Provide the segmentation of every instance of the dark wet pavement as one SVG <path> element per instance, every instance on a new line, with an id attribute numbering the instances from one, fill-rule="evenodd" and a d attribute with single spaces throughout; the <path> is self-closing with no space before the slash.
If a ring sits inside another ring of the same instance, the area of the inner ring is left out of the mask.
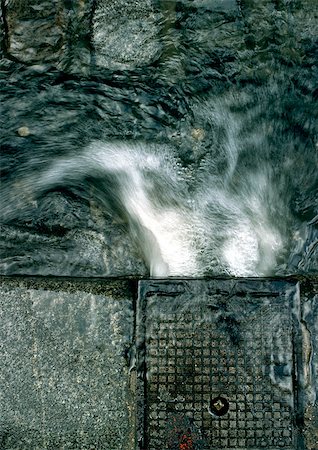
<path id="1" fill-rule="evenodd" d="M 1 448 L 6 449 L 131 449 L 151 450 L 188 448 L 195 449 L 315 449 L 317 445 L 317 424 L 318 411 L 316 406 L 317 382 L 317 283 L 313 280 L 198 280 L 126 281 L 96 280 L 92 281 L 33 278 L 4 278 L 1 282 L 1 362 Z"/>

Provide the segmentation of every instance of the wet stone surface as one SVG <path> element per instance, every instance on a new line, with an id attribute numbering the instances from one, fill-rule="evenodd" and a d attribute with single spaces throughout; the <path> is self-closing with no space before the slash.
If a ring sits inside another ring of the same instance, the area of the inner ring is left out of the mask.
<path id="1" fill-rule="evenodd" d="M 157 23 L 160 17 L 159 13 L 154 10 L 153 2 L 149 0 L 143 2 L 132 0 L 124 0 L 108 1 L 98 0 L 95 9 L 93 21 L 93 38 L 95 61 L 97 65 L 110 69 L 131 69 L 149 64 L 156 59 L 160 53 L 161 45 L 159 38 L 159 29 Z"/>
<path id="2" fill-rule="evenodd" d="M 6 55 L 16 61 L 22 62 L 28 65 L 52 65 L 62 70 L 84 74 L 89 71 L 91 62 L 90 33 L 90 25 L 92 13 L 92 1 L 86 0 L 77 2 L 69 1 L 63 2 L 59 0 L 50 1 L 42 0 L 14 0 L 9 2 L 2 2 L 2 14 L 4 18 L 4 33 L 5 37 L 4 46 Z"/>
<path id="3" fill-rule="evenodd" d="M 65 25 L 63 15 L 63 8 L 61 2 L 57 1 L 38 1 L 14 0 L 9 2 L 3 2 L 3 7 L 7 28 L 7 52 L 14 58 L 27 63 L 57 63 L 61 56 L 65 48 L 65 42 L 64 38 L 65 30 Z"/>
<path id="4" fill-rule="evenodd" d="M 318 446 L 318 405 L 317 401 L 318 387 L 318 282 L 310 282 L 302 291 L 302 315 L 303 337 L 303 349 L 304 359 L 306 362 L 304 374 L 305 402 L 305 423 L 304 430 L 306 445 L 309 450 L 315 450 Z"/>
<path id="5" fill-rule="evenodd" d="M 1 280 L 0 297 L 1 336 L 0 405 L 0 448 L 4 450 L 80 449 L 113 450 L 211 449 L 265 449 L 316 450 L 318 422 L 317 401 L 317 298 L 318 286 L 316 281 L 224 280 L 139 281 L 139 297 L 136 304 L 137 284 L 131 281 L 94 281 L 40 278 L 6 278 Z M 135 364 L 135 345 L 137 350 L 137 364 Z"/>
<path id="6" fill-rule="evenodd" d="M 127 355 L 132 344 L 133 327 L 132 292 L 129 282 L 114 282 L 47 281 L 21 280 L 2 280 L 0 288 L 0 313 L 1 317 L 0 340 L 1 365 L 0 376 L 0 449 L 5 450 L 52 450 L 107 449 L 111 450 L 134 449 L 134 411 L 135 397 L 129 374 Z"/>
<path id="7" fill-rule="evenodd" d="M 190 205 L 194 191 L 199 194 L 198 209 L 203 215 L 191 222 L 193 214 L 187 212 L 189 232 L 184 232 L 185 238 L 198 229 L 194 244 L 199 270 L 193 276 L 238 274 L 222 262 L 219 248 L 232 232 L 240 239 L 240 226 L 245 218 L 237 218 L 237 205 L 245 212 L 251 207 L 249 200 L 256 187 L 247 185 L 252 172 L 266 178 L 266 186 L 275 186 L 274 193 L 280 201 L 271 198 L 272 192 L 259 193 L 262 207 L 268 199 L 267 211 L 253 225 L 269 221 L 275 232 L 272 237 L 266 228 L 255 233 L 265 237 L 259 248 L 264 252 L 281 239 L 284 248 L 271 263 L 271 272 L 280 275 L 295 273 L 318 273 L 317 188 L 317 121 L 315 103 L 317 63 L 317 23 L 316 0 L 294 1 L 200 1 L 81 1 L 13 0 L 1 3 L 0 35 L 2 58 L 0 64 L 0 92 L 2 109 L 1 158 L 1 250 L 0 273 L 9 275 L 26 274 L 91 276 L 142 275 L 149 273 L 140 243 L 134 239 L 126 211 L 118 217 L 121 204 L 107 192 L 112 180 L 105 181 L 106 175 L 89 170 L 78 179 L 72 174 L 46 190 L 36 189 L 33 178 L 62 159 L 82 154 L 93 141 L 100 140 L 106 143 L 140 141 L 145 148 L 154 143 L 155 152 L 168 145 L 184 175 L 186 185 L 173 190 L 171 183 L 162 183 L 156 192 L 169 192 L 169 202 L 178 208 L 187 195 Z M 212 199 L 214 186 L 222 186 L 226 179 L 225 192 Z M 232 196 L 246 194 L 243 205 Z M 229 205 L 233 199 L 233 217 L 228 217 Z M 218 202 L 224 193 L 225 205 L 218 209 Z"/>
<path id="8" fill-rule="evenodd" d="M 299 334 L 298 323 L 292 312 L 299 309 L 299 297 L 296 286 L 292 283 L 255 281 L 218 281 L 207 282 L 196 281 L 174 282 L 140 282 L 140 290 L 137 335 L 139 339 L 139 368 L 147 367 L 147 377 L 139 380 L 140 393 L 145 389 L 146 397 L 139 405 L 140 434 L 139 443 L 141 449 L 156 450 L 164 448 L 179 449 L 183 443 L 201 449 L 276 449 L 280 448 L 289 449 L 303 448 L 296 418 L 298 413 L 297 394 L 299 386 L 294 384 L 296 374 L 294 365 L 297 343 L 293 338 Z M 144 413 L 144 422 L 140 419 Z"/>
<path id="9" fill-rule="evenodd" d="M 188 244 L 196 252 L 183 260 L 190 263 L 189 276 L 247 276 L 264 275 L 317 274 L 318 270 L 317 36 L 318 32 L 317 0 L 51 0 L 2 0 L 0 15 L 1 179 L 0 190 L 0 273 L 6 275 L 30 275 L 84 277 L 149 276 L 150 268 L 145 241 L 150 231 L 138 236 L 134 220 L 117 197 L 119 182 L 105 170 L 82 169 L 78 159 L 96 139 L 109 146 L 138 143 L 152 155 L 159 155 L 164 147 L 177 163 L 173 174 L 160 173 L 153 185 L 151 176 L 145 178 L 154 207 L 167 206 L 154 222 L 164 224 L 164 212 L 173 213 L 168 236 L 158 230 L 174 258 Z M 177 304 L 173 284 L 161 295 L 161 283 L 154 283 L 155 296 L 147 298 L 153 310 L 139 321 L 140 342 L 153 335 L 149 346 L 150 378 L 146 400 L 153 408 L 137 415 L 146 418 L 145 434 L 157 448 L 164 433 L 171 448 L 206 449 L 212 437 L 220 448 L 256 448 L 291 448 L 301 429 L 308 450 L 318 450 L 317 363 L 317 283 L 301 283 L 301 308 L 291 301 L 284 282 L 277 298 L 270 289 L 257 299 L 230 293 L 227 281 L 214 310 L 216 289 L 212 288 L 212 310 L 203 315 L 196 301 L 171 321 L 157 305 L 168 298 L 172 305 Z M 3 283 L 0 293 L 1 319 L 1 384 L 5 389 L 0 401 L 1 450 L 83 449 L 92 447 L 127 450 L 134 413 L 124 355 L 131 344 L 132 294 L 125 282 L 111 285 L 82 283 L 29 282 L 22 280 Z M 255 249 L 260 249 L 260 260 L 254 259 L 246 271 L 237 271 L 222 259 L 222 246 L 230 233 L 235 236 L 225 254 L 240 267 Z M 61 176 L 54 185 L 38 187 L 36 183 L 50 167 Z M 181 296 L 187 306 L 202 293 L 202 309 L 206 304 L 207 292 L 198 287 Z M 296 356 L 300 391 L 295 408 L 294 366 L 289 362 Z M 265 265 L 266 254 L 282 239 L 284 248 Z M 247 249 L 239 245 L 255 231 L 258 238 Z M 217 419 L 208 411 L 222 411 L 226 400 L 230 410 Z M 253 326 L 237 307 L 243 303 L 253 319 Z M 71 163 L 66 177 L 58 169 L 62 160 Z M 179 230 L 184 240 L 175 248 L 174 230 Z M 177 173 L 182 173 L 182 185 L 170 183 Z M 252 231 L 244 228 L 251 212 Z M 145 159 L 137 151 L 136 161 L 142 165 Z M 123 169 L 128 158 L 117 155 Z M 301 337 L 292 337 L 291 332 L 301 328 Z M 199 337 L 200 347 L 193 345 L 193 335 Z M 167 428 L 160 426 L 167 418 Z"/>

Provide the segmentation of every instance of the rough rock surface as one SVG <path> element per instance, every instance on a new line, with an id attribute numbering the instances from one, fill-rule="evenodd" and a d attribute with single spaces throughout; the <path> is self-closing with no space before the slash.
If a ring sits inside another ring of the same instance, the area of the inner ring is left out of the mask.
<path id="1" fill-rule="evenodd" d="M 49 1 L 37 0 L 13 0 L 9 2 L 3 2 L 2 6 L 6 33 L 5 46 L 6 54 L 13 59 L 28 64 L 50 64 L 67 71 L 86 73 L 90 65 L 90 50 L 89 31 L 92 5 L 90 1 L 68 1 L 64 2 L 60 0 Z"/>
<path id="2" fill-rule="evenodd" d="M 159 13 L 155 11 L 151 1 L 149 0 L 143 2 L 132 0 L 118 0 L 114 1 L 110 0 L 98 0 L 93 19 L 93 43 L 95 51 L 95 61 L 97 65 L 110 69 L 127 69 L 146 65 L 154 61 L 160 52 L 159 28 L 157 23 L 160 17 Z"/>
<path id="3" fill-rule="evenodd" d="M 7 51 L 9 55 L 16 59 L 26 63 L 48 63 L 57 62 L 61 56 L 65 47 L 64 35 L 65 31 L 65 26 L 63 18 L 63 10 L 62 3 L 58 1 L 35 1 L 14 0 L 9 2 L 4 2 L 4 13 L 7 26 Z"/>
<path id="4" fill-rule="evenodd" d="M 26 227 L 23 223 L 19 226 L 3 225 L 0 230 L 1 242 L 0 246 L 3 256 L 0 263 L 0 271 L 5 274 L 48 275 L 83 277 L 91 276 L 95 277 L 106 276 L 114 277 L 135 274 L 146 275 L 146 269 L 132 242 L 127 237 L 124 224 L 114 223 L 111 218 L 105 216 L 100 208 L 93 203 L 85 204 L 79 202 L 69 196 L 62 193 L 53 193 L 38 201 L 29 210 L 30 220 Z"/>
<path id="5" fill-rule="evenodd" d="M 45 281 L 23 280 L 1 280 L 0 295 L 1 325 L 0 418 L 0 449 L 5 450 L 65 449 L 69 450 L 94 448 L 114 450 L 123 449 L 131 450 L 135 449 L 134 438 L 134 390 L 130 380 L 128 356 L 133 334 L 132 292 L 128 282 L 115 282 Z"/>

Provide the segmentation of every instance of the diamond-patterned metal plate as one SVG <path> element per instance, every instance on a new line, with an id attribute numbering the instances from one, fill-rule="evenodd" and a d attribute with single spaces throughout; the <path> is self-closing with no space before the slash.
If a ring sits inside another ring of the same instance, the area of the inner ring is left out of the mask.
<path id="1" fill-rule="evenodd" d="M 208 281 L 193 280 L 189 281 L 140 281 L 137 326 L 137 337 L 139 372 L 139 447 L 144 450 L 245 449 L 282 449 L 289 450 L 298 448 L 297 418 L 295 413 L 297 405 L 295 338 L 298 334 L 297 312 L 299 297 L 296 284 L 279 281 L 214 280 Z"/>

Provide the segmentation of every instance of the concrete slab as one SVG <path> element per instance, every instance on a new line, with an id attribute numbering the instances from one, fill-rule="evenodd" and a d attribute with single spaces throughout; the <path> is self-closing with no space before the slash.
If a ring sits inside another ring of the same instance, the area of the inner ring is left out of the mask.
<path id="1" fill-rule="evenodd" d="M 129 281 L 99 281 L 91 282 L 56 280 L 25 279 L 2 279 L 0 286 L 0 355 L 1 364 L 0 375 L 0 448 L 4 450 L 89 449 L 134 450 L 135 390 L 129 371 L 129 355 L 133 337 L 133 290 Z"/>

